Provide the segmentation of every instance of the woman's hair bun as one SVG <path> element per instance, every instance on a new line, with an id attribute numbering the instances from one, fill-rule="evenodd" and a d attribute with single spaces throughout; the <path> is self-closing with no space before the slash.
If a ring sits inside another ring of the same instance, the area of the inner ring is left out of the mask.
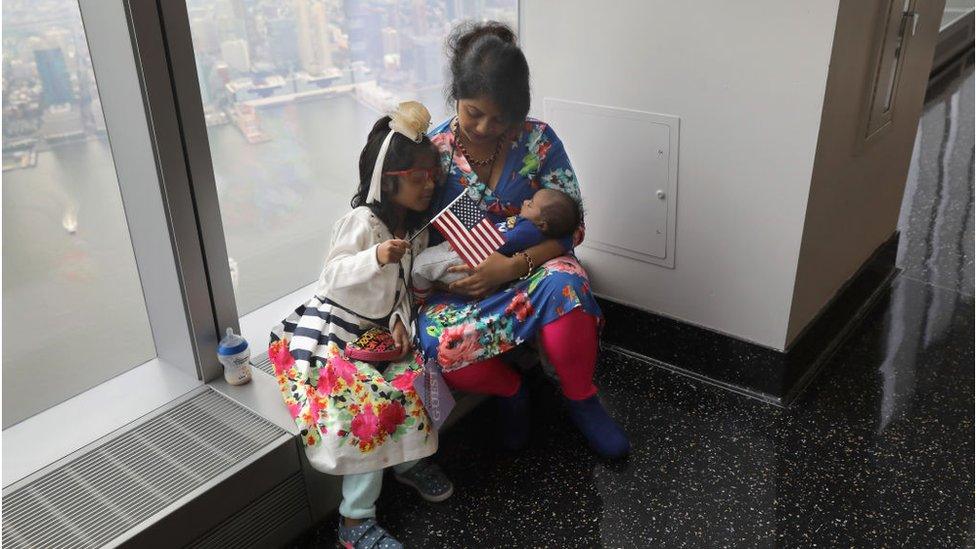
<path id="1" fill-rule="evenodd" d="M 467 21 L 456 26 L 452 31 L 447 41 L 448 54 L 451 59 L 458 59 L 464 57 L 474 43 L 483 37 L 492 36 L 509 45 L 517 45 L 516 33 L 506 24 L 495 21 L 480 22 L 472 21 Z"/>
<path id="2" fill-rule="evenodd" d="M 446 91 L 448 99 L 453 102 L 460 100 L 486 96 L 496 102 L 509 122 L 520 122 L 526 118 L 531 103 L 528 65 L 524 55 L 518 45 L 515 33 L 508 25 L 496 21 L 460 23 L 452 32 L 447 41 L 447 48 L 450 60 L 451 79 Z"/>

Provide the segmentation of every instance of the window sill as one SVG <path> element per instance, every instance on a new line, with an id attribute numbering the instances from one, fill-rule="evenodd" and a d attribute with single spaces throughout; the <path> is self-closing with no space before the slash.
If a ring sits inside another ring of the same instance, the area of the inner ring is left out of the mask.
<path id="1" fill-rule="evenodd" d="M 236 386 L 230 384 L 222 377 L 210 382 L 208 386 L 257 415 L 271 422 L 288 433 L 297 436 L 299 431 L 286 406 L 284 406 L 276 379 L 266 373 L 252 368 L 252 380 L 248 383 Z"/>
<path id="2" fill-rule="evenodd" d="M 252 367 L 252 381 L 246 384 L 235 386 L 227 383 L 222 376 L 207 384 L 220 393 L 297 437 L 298 430 L 286 407 L 283 406 L 279 387 L 275 378 L 265 372 Z M 272 328 L 302 304 L 312 297 L 317 283 L 312 283 L 259 308 L 241 317 L 240 322 L 241 335 L 250 343 L 252 361 L 267 350 L 268 337 Z"/>
<path id="3" fill-rule="evenodd" d="M 2 431 L 2 484 L 4 488 L 74 453 L 99 439 L 131 424 L 156 409 L 202 385 L 201 381 L 189 376 L 178 368 L 157 359 L 153 359 L 55 406 Z"/>

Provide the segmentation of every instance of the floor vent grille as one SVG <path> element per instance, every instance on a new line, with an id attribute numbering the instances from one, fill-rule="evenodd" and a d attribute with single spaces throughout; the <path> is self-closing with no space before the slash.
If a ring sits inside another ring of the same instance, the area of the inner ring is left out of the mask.
<path id="1" fill-rule="evenodd" d="M 267 351 L 256 356 L 251 362 L 253 367 L 270 375 L 275 376 L 273 366 L 267 353 Z"/>
<path id="2" fill-rule="evenodd" d="M 4 547 L 21 548 L 101 547 L 225 470 L 268 445 L 285 431 L 211 390 L 207 390 L 95 448 L 4 496 L 2 530 Z"/>

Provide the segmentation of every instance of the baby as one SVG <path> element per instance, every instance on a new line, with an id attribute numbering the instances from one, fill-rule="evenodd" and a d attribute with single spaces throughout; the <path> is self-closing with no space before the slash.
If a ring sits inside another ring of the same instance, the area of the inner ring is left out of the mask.
<path id="1" fill-rule="evenodd" d="M 580 207 L 574 199 L 562 191 L 545 188 L 537 191 L 532 198 L 523 201 L 520 215 L 511 217 L 496 225 L 505 242 L 496 250 L 501 254 L 509 256 L 538 244 L 547 239 L 561 239 L 571 236 L 579 226 L 581 216 Z M 430 289 L 434 281 L 449 284 L 466 276 L 465 274 L 448 272 L 449 267 L 463 263 L 459 255 L 451 248 L 450 243 L 446 241 L 438 245 L 428 248 L 417 256 L 413 268 L 413 289 L 421 300 Z"/>

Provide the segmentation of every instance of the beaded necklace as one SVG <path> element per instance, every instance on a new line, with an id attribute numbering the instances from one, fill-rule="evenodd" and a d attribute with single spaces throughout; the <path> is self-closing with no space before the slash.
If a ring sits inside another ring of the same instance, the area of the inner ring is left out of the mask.
<path id="1" fill-rule="evenodd" d="M 455 142 L 463 155 L 471 165 L 480 167 L 489 166 L 493 169 L 494 163 L 501 149 L 502 140 L 501 136 L 497 139 L 495 149 L 491 155 L 485 159 L 479 160 L 474 159 L 461 141 L 458 119 L 455 117 L 451 127 Z M 492 173 L 490 169 L 489 174 Z"/>

